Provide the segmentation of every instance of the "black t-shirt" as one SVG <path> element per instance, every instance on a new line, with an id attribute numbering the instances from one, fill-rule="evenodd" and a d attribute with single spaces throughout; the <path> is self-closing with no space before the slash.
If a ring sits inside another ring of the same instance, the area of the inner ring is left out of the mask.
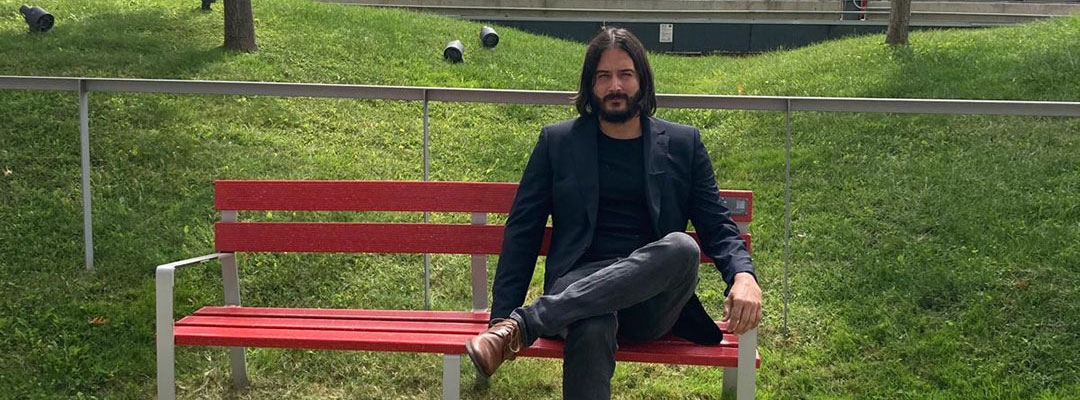
<path id="1" fill-rule="evenodd" d="M 599 203 L 597 218 L 597 224 L 592 243 L 579 262 L 594 261 L 625 257 L 637 249 L 655 240 L 646 200 L 643 146 L 644 142 L 643 135 L 633 139 L 614 139 L 597 130 L 598 141 Z"/>

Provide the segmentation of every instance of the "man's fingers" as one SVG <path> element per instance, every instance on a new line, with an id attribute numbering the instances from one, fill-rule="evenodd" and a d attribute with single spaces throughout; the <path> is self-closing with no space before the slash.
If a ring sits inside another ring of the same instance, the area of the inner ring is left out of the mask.
<path id="1" fill-rule="evenodd" d="M 749 331 L 749 330 L 757 328 L 761 321 L 763 315 L 762 310 L 761 304 L 757 302 L 748 303 L 746 307 L 747 309 L 746 313 L 747 319 L 746 323 L 743 326 L 744 333 Z"/>
<path id="2" fill-rule="evenodd" d="M 731 309 L 732 298 L 728 297 L 724 302 L 724 306 L 723 315 L 721 320 L 722 322 L 726 322 L 730 321 Z"/>
<path id="3" fill-rule="evenodd" d="M 741 334 L 740 330 L 742 326 L 744 308 L 741 302 L 733 301 L 733 305 L 731 306 L 730 311 L 728 322 L 728 330 L 737 334 Z"/>
<path id="4" fill-rule="evenodd" d="M 758 303 L 751 303 L 746 305 L 747 310 L 745 313 L 747 319 L 746 323 L 742 325 L 744 333 L 752 329 L 756 328 L 759 324 L 761 320 L 762 316 L 762 306 Z"/>

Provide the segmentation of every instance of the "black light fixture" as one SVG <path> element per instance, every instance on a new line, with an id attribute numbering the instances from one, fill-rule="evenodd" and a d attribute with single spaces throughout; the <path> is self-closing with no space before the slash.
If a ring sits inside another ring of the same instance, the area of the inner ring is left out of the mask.
<path id="1" fill-rule="evenodd" d="M 480 31 L 480 39 L 484 47 L 490 48 L 494 48 L 499 42 L 499 36 L 493 28 L 487 26 L 483 26 Z"/>
<path id="2" fill-rule="evenodd" d="M 34 32 L 45 32 L 52 28 L 55 20 L 54 17 L 45 10 L 37 6 L 29 6 L 24 4 L 20 7 L 20 11 L 24 16 L 25 20 L 28 25 L 30 30 Z"/>
<path id="3" fill-rule="evenodd" d="M 459 63 L 463 61 L 463 57 L 464 49 L 462 42 L 459 40 L 454 40 L 449 42 L 444 49 L 443 55 L 445 60 L 447 60 L 453 63 Z"/>
<path id="4" fill-rule="evenodd" d="M 211 4 L 217 1 L 215 0 L 202 0 L 202 10 L 206 11 L 210 11 L 211 9 Z"/>

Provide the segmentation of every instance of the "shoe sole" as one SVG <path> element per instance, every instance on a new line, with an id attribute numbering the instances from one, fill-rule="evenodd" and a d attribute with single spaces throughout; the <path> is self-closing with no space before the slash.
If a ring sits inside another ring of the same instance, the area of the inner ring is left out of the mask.
<path id="1" fill-rule="evenodd" d="M 477 371 L 478 375 L 488 380 L 491 376 L 490 374 L 487 374 L 482 370 L 473 354 L 474 351 L 469 341 L 466 341 L 465 344 L 466 349 L 466 353 L 475 369 Z"/>

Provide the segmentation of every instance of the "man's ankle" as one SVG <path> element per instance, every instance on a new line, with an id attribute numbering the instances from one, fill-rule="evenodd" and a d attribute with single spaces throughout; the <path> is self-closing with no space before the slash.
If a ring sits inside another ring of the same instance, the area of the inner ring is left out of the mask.
<path id="1" fill-rule="evenodd" d="M 536 339 L 525 318 L 520 311 L 522 309 L 518 309 L 511 312 L 507 319 L 511 319 L 516 323 L 521 336 L 523 348 L 531 345 Z"/>

